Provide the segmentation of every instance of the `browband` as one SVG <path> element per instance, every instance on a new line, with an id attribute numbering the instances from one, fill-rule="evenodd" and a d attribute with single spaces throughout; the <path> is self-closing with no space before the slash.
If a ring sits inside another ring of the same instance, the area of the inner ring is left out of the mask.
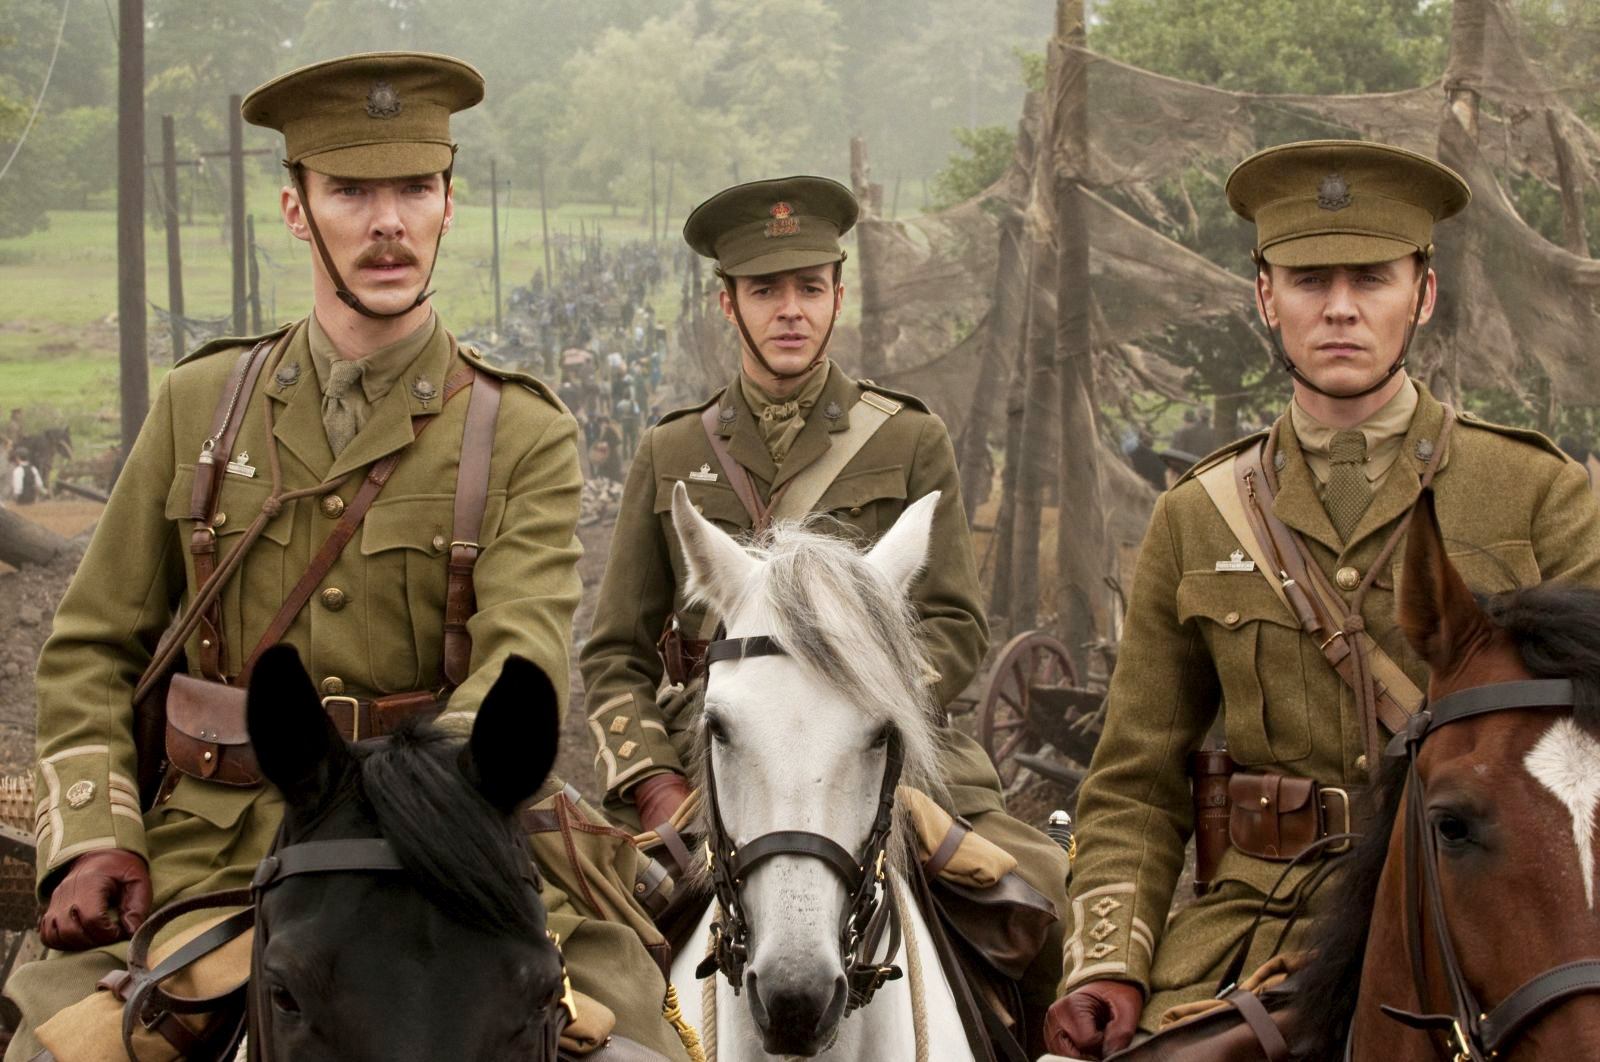
<path id="1" fill-rule="evenodd" d="M 705 652 L 704 661 L 706 665 L 721 661 L 735 661 L 750 657 L 788 655 L 771 636 L 759 635 L 744 638 L 722 639 L 712 641 Z"/>

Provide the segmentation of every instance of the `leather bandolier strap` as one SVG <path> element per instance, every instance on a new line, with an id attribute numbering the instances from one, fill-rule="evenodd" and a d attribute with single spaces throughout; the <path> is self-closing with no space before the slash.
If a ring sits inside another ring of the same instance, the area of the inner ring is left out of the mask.
<path id="1" fill-rule="evenodd" d="M 501 389 L 500 381 L 486 373 L 479 373 L 469 401 L 456 483 L 443 634 L 442 667 L 446 684 L 452 688 L 463 684 L 471 668 L 471 643 L 466 624 L 476 610 L 473 573 L 481 548 L 478 540 L 487 503 L 487 488 Z"/>

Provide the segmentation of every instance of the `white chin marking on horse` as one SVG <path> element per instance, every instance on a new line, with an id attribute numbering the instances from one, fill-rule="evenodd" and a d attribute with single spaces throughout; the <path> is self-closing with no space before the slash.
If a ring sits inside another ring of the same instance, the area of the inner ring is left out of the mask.
<path id="1" fill-rule="evenodd" d="M 1571 718 L 1562 718 L 1552 724 L 1525 757 L 1524 764 L 1527 770 L 1567 808 L 1573 819 L 1573 832 L 1588 905 L 1592 911 L 1595 906 L 1595 868 L 1594 837 L 1596 808 L 1600 803 L 1600 741 L 1583 730 Z"/>

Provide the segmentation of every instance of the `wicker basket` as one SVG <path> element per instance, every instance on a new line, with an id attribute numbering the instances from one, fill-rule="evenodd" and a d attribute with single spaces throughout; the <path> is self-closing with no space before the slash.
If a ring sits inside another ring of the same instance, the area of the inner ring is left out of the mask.
<path id="1" fill-rule="evenodd" d="M 39 911 L 36 897 L 34 860 L 6 855 L 0 862 L 0 930 L 31 930 L 36 927 Z M 29 774 L 0 776 L 0 822 L 29 836 L 34 835 L 36 814 L 33 776 Z"/>

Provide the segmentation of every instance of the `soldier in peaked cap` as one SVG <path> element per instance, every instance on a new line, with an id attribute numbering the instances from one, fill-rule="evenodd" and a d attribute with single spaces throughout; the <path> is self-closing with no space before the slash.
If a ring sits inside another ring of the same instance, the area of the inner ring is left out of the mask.
<path id="1" fill-rule="evenodd" d="M 259 338 L 217 340 L 194 352 L 165 378 L 82 563 L 61 604 L 38 667 L 38 888 L 46 907 L 39 929 L 54 956 L 19 970 L 6 988 L 24 1018 L 7 1058 L 34 1056 L 41 1022 L 93 992 L 98 979 L 123 965 L 127 939 L 155 905 L 248 884 L 281 819 L 282 797 L 261 782 L 224 785 L 210 777 L 218 752 L 190 762 L 177 754 L 158 788 L 142 791 L 143 776 L 163 750 L 136 744 L 132 692 L 174 616 L 238 549 L 275 488 L 308 495 L 280 506 L 186 646 L 187 669 L 202 708 L 201 733 L 228 730 L 215 722 L 248 659 L 274 639 L 296 646 L 336 723 L 351 740 L 383 733 L 416 714 L 463 731 L 509 653 L 533 660 L 565 695 L 571 616 L 578 600 L 576 524 L 581 486 L 574 419 L 540 380 L 494 366 L 456 341 L 434 313 L 428 287 L 441 241 L 453 221 L 451 114 L 481 100 L 484 82 L 471 66 L 449 56 L 380 52 L 316 63 L 269 82 L 244 99 L 245 119 L 282 132 L 291 179 L 280 198 L 288 231 L 312 245 L 313 307 L 308 316 Z M 547 865 L 545 901 L 577 987 L 612 1007 L 622 1032 L 676 1059 L 683 1049 L 658 1010 L 666 985 L 633 928 L 587 916 L 550 883 L 573 877 Z M 315 597 L 296 610 L 290 588 L 321 566 Z M 360 489 L 374 467 L 390 468 L 375 501 Z M 349 534 L 348 547 L 323 557 L 334 533 Z M 567 801 L 556 781 L 538 798 Z M 465 447 L 464 431 L 487 441 Z"/>
<path id="2" fill-rule="evenodd" d="M 1583 469 L 1537 432 L 1494 425 L 1444 405 L 1402 370 L 1414 336 L 1433 314 L 1438 280 L 1432 268 L 1435 224 L 1465 208 L 1470 190 L 1456 173 L 1424 156 L 1378 143 L 1317 141 L 1274 146 L 1240 163 L 1226 183 L 1231 207 L 1256 225 L 1257 307 L 1292 386 L 1292 400 L 1270 430 L 1230 444 L 1202 461 L 1158 500 L 1140 556 L 1103 733 L 1080 797 L 1080 854 L 1075 865 L 1066 953 L 1069 993 L 1052 1008 L 1045 1033 L 1052 1051 L 1098 1059 L 1218 994 L 1269 959 L 1294 910 L 1300 912 L 1278 952 L 1301 951 L 1334 889 L 1319 889 L 1322 855 L 1290 870 L 1270 907 L 1266 897 L 1286 867 L 1311 841 L 1360 826 L 1361 798 L 1386 737 L 1418 706 L 1428 673 L 1397 628 L 1395 594 L 1405 526 L 1424 487 L 1430 486 L 1456 564 L 1476 590 L 1497 591 L 1556 577 L 1600 586 L 1600 515 Z M 1200 898 L 1167 918 L 1191 834 L 1199 857 Z M 1283 587 L 1255 527 L 1273 527 L 1295 585 Z M 1219 717 L 1226 751 L 1199 750 Z"/>
<path id="3" fill-rule="evenodd" d="M 642 438 L 629 471 L 590 639 L 580 654 L 588 718 L 598 745 L 597 767 L 611 813 L 653 831 L 669 823 L 689 793 L 684 767 L 702 682 L 700 659 L 718 620 L 686 599 L 684 562 L 669 508 L 674 484 L 683 482 L 698 510 L 732 534 L 748 534 L 776 520 L 828 513 L 839 533 L 867 546 L 885 533 L 908 504 L 932 491 L 942 491 L 933 525 L 929 564 L 913 590 L 934 668 L 937 700 L 946 705 L 970 682 L 988 646 L 988 633 L 951 442 L 941 421 L 917 398 L 850 377 L 828 357 L 829 341 L 844 301 L 842 237 L 857 219 L 857 202 L 846 187 L 817 176 L 745 183 L 722 191 L 693 210 L 684 228 L 685 239 L 696 252 L 715 260 L 724 284 L 720 305 L 740 340 L 741 365 L 729 384 L 698 405 L 668 414 Z M 970 820 L 976 832 L 1017 857 L 1024 881 L 1059 909 L 1068 868 L 1063 853 L 1047 838 L 1005 814 L 995 770 L 974 740 L 951 729 L 944 763 L 954 812 Z M 1053 940 L 1033 960 L 1025 985 L 1041 1004 L 1054 998 L 1061 970 Z"/>

